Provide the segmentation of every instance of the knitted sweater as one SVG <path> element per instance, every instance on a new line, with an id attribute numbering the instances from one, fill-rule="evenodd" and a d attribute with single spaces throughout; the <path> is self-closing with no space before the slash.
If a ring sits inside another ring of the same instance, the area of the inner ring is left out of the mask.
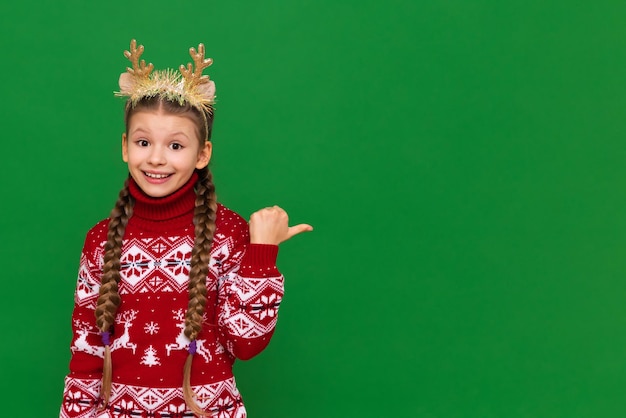
<path id="1" fill-rule="evenodd" d="M 188 183 L 172 195 L 159 199 L 146 196 L 132 180 L 129 187 L 135 202 L 133 213 L 126 227 L 122 248 L 119 291 L 122 301 L 117 313 L 111 342 L 113 383 L 109 405 L 104 412 L 96 413 L 99 400 L 104 348 L 96 326 L 94 315 L 102 271 L 104 247 L 107 235 L 108 219 L 98 223 L 88 232 L 81 257 L 72 319 L 73 335 L 71 349 L 70 374 L 66 377 L 61 417 L 194 417 L 186 408 L 182 393 L 183 366 L 188 353 L 189 341 L 183 333 L 185 314 L 188 302 L 188 281 L 194 237 L 193 215 L 196 173 Z M 283 295 L 283 278 L 275 266 L 278 247 L 273 245 L 250 244 L 248 226 L 243 218 L 219 204 L 207 282 L 207 304 L 201 333 L 197 336 L 197 351 L 192 364 L 191 383 L 200 406 L 219 418 L 247 416 L 231 371 L 235 358 L 248 359 L 262 351 L 270 341 L 277 319 L 277 311 Z"/>

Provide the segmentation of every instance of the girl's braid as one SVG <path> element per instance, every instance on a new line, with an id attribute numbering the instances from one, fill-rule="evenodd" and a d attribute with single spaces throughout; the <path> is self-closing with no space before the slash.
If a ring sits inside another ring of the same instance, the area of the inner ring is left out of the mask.
<path id="1" fill-rule="evenodd" d="M 210 259 L 210 252 L 214 234 L 217 209 L 216 195 L 211 173 L 207 167 L 198 171 L 199 176 L 196 186 L 196 198 L 194 215 L 195 235 L 194 247 L 192 251 L 189 279 L 189 296 L 188 309 L 186 314 L 184 334 L 192 341 L 195 347 L 195 341 L 202 328 L 203 315 L 207 304 L 207 292 L 206 281 Z M 187 358 L 184 369 L 183 389 L 185 400 L 189 408 L 198 415 L 202 416 L 207 414 L 195 403 L 190 381 L 193 353 L 191 349 Z"/>
<path id="2" fill-rule="evenodd" d="M 120 278 L 120 261 L 124 232 L 129 219 L 132 215 L 134 200 L 130 194 L 128 186 L 130 179 L 129 177 L 120 192 L 118 199 L 111 213 L 108 228 L 107 240 L 105 247 L 103 271 L 95 313 L 97 326 L 103 335 L 105 346 L 103 372 L 101 395 L 103 401 L 101 408 L 106 407 L 110 396 L 112 371 L 111 366 L 111 354 L 108 342 L 108 337 L 115 320 L 115 315 L 121 301 L 118 289 Z"/>

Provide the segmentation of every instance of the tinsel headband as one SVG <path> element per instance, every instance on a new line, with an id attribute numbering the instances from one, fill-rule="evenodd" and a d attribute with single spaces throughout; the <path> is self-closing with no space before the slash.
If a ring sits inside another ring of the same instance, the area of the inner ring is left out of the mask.
<path id="1" fill-rule="evenodd" d="M 128 97 L 130 102 L 133 106 L 143 98 L 152 97 L 158 97 L 183 104 L 188 103 L 204 112 L 212 113 L 215 100 L 215 85 L 208 75 L 202 75 L 203 70 L 212 64 L 212 58 L 204 59 L 205 50 L 203 44 L 199 44 L 197 52 L 193 47 L 189 50 L 195 66 L 190 63 L 180 66 L 180 72 L 170 69 L 153 71 L 154 67 L 152 63 L 146 64 L 144 60 L 139 60 L 144 50 L 143 44 L 137 47 L 137 42 L 133 39 L 130 44 L 130 51 L 124 51 L 124 56 L 132 62 L 132 68 L 127 67 L 127 71 L 121 74 L 119 80 L 120 92 L 115 92 L 116 96 Z"/>

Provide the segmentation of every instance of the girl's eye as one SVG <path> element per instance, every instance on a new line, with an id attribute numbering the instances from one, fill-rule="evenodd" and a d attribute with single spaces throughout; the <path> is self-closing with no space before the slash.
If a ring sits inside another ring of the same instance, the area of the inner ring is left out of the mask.
<path id="1" fill-rule="evenodd" d="M 177 143 L 174 143 L 170 145 L 171 149 L 175 150 L 179 150 L 183 148 L 182 145 Z"/>
<path id="2" fill-rule="evenodd" d="M 137 141 L 137 144 L 141 147 L 147 147 L 149 145 L 148 141 L 144 139 L 141 139 Z"/>

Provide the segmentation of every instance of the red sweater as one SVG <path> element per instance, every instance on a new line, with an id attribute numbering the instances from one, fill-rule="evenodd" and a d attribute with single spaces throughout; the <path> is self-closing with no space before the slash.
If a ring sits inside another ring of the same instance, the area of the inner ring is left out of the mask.
<path id="1" fill-rule="evenodd" d="M 94 313 L 102 272 L 104 245 L 106 241 L 108 219 L 98 223 L 88 232 L 81 257 L 72 321 L 74 334 L 71 347 L 70 372 L 66 379 L 61 417 L 101 417 L 116 416 L 149 417 L 193 417 L 185 407 L 181 388 L 184 363 L 188 353 L 189 340 L 183 334 L 184 315 L 188 304 L 188 278 L 194 238 L 193 211 L 195 196 L 194 185 L 196 178 L 195 173 L 191 180 L 174 194 L 164 198 L 149 198 L 131 181 L 130 191 L 136 202 L 123 239 L 119 291 L 122 302 L 117 312 L 111 344 L 113 372 L 113 384 L 109 408 L 98 416 L 94 406 L 98 404 L 103 360 L 103 345 L 96 326 Z M 245 410 L 233 379 L 232 368 L 235 358 L 248 359 L 262 351 L 268 344 L 276 325 L 278 308 L 283 294 L 283 277 L 276 268 L 277 246 L 250 244 L 248 226 L 243 218 L 219 204 L 207 283 L 207 304 L 202 330 L 197 339 L 197 349 L 192 368 L 191 382 L 200 406 L 220 417 L 245 417 Z"/>

